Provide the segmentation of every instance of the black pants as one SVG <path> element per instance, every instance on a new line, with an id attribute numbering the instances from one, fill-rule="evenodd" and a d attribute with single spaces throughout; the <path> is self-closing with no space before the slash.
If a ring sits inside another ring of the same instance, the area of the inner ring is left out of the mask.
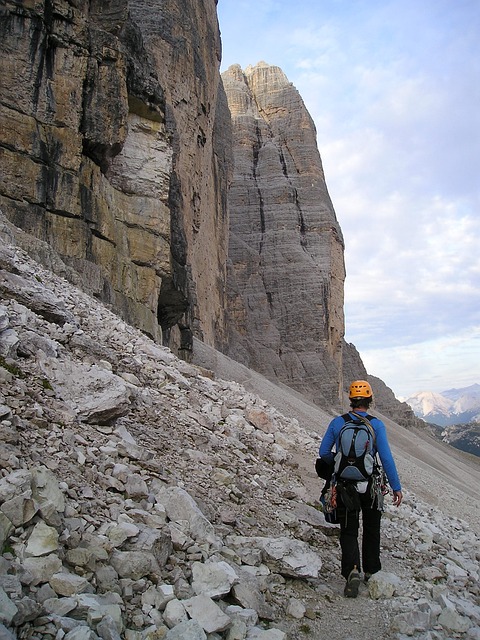
<path id="1" fill-rule="evenodd" d="M 358 539 L 360 519 L 360 512 L 362 516 L 363 531 L 362 536 L 362 548 L 363 572 L 373 574 L 381 569 L 380 554 L 380 534 L 381 512 L 377 509 L 376 500 L 373 505 L 369 489 L 365 494 L 359 494 L 361 511 L 347 511 L 340 500 L 337 509 L 340 526 L 340 542 L 342 554 L 341 565 L 341 572 L 343 577 L 347 578 L 355 565 L 358 571 L 362 571 L 362 566 Z"/>

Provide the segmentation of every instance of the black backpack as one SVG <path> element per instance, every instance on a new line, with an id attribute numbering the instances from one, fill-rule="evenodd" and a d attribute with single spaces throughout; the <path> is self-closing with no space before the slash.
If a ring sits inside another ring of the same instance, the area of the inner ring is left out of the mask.
<path id="1" fill-rule="evenodd" d="M 352 412 L 341 416 L 346 421 L 339 433 L 336 446 L 334 473 L 337 480 L 343 480 L 355 482 L 368 480 L 372 475 L 375 465 L 375 433 L 370 421 L 374 417 L 369 415 L 365 417 Z"/>

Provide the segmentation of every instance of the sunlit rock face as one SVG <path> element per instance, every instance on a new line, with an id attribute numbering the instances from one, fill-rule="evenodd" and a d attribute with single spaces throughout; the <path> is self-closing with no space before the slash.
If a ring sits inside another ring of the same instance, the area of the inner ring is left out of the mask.
<path id="1" fill-rule="evenodd" d="M 229 170 L 230 120 L 219 72 L 220 45 L 215 0 L 205 0 L 201 11 L 194 1 L 93 2 L 60 0 L 55 3 L 5 2 L 0 26 L 1 68 L 0 146 L 1 152 L 0 207 L 13 223 L 33 235 L 30 251 L 34 251 L 35 239 L 44 240 L 79 276 L 84 287 L 142 330 L 177 349 L 190 347 L 192 332 L 213 344 L 215 332 L 222 335 L 227 237 L 226 186 Z"/>
<path id="2" fill-rule="evenodd" d="M 222 76 L 232 117 L 235 169 L 229 196 L 229 209 L 231 226 L 229 250 L 228 298 L 229 355 L 270 378 L 287 384 L 317 401 L 338 402 L 342 385 L 342 347 L 344 328 L 343 303 L 344 278 L 343 239 L 327 189 L 320 156 L 318 151 L 314 124 L 298 92 L 278 67 L 260 63 L 243 71 L 238 65 L 231 66 Z"/>

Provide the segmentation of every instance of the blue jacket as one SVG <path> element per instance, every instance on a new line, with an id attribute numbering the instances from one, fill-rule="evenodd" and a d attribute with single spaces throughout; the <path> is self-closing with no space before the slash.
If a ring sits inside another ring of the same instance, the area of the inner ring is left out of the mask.
<path id="1" fill-rule="evenodd" d="M 401 491 L 401 486 L 396 466 L 391 451 L 387 437 L 386 427 L 380 419 L 373 417 L 370 422 L 375 432 L 375 448 L 378 453 L 390 485 L 394 491 Z M 329 462 L 333 461 L 334 456 L 333 447 L 336 450 L 339 433 L 345 422 L 342 416 L 336 416 L 330 423 L 321 442 L 319 450 L 319 456 Z M 363 411 L 355 411 L 360 415 L 365 416 L 368 414 Z"/>

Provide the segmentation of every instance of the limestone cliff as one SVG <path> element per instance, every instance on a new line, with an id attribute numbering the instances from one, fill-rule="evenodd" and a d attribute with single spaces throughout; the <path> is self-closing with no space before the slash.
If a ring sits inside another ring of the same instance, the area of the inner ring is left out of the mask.
<path id="1" fill-rule="evenodd" d="M 191 0 L 161 2 L 149 0 L 129 0 L 131 13 L 155 62 L 154 67 L 165 93 L 165 109 L 166 125 L 172 139 L 173 161 L 168 205 L 171 213 L 172 255 L 171 277 L 163 280 L 160 298 L 160 319 L 162 326 L 178 327 L 187 334 L 191 331 L 209 345 L 215 345 L 224 340 L 224 296 L 228 239 L 227 191 L 232 168 L 231 120 L 219 71 L 221 56 L 221 43 L 216 11 L 216 0 L 201 1 Z M 172 293 L 184 297 L 189 310 L 177 325 L 176 310 L 168 306 Z M 169 343 L 178 344 L 180 339 L 176 338 Z M 165 313 L 173 317 L 164 319 Z"/>
<path id="2" fill-rule="evenodd" d="M 342 384 L 342 346 L 344 327 L 343 304 L 344 265 L 343 256 L 343 239 L 327 189 L 313 122 L 298 92 L 279 68 L 262 62 L 243 71 L 238 65 L 232 66 L 222 75 L 233 122 L 235 169 L 229 196 L 230 231 L 229 248 L 228 299 L 229 341 L 227 351 L 230 356 L 270 378 L 285 383 L 320 403 L 338 403 Z"/>
<path id="3" fill-rule="evenodd" d="M 262 63 L 244 71 L 235 65 L 220 78 L 221 46 L 215 0 L 60 0 L 44 2 L 8 0 L 0 7 L 0 211 L 20 230 L 17 240 L 32 256 L 109 305 L 120 316 L 188 360 L 194 336 L 272 379 L 294 388 L 323 407 L 337 406 L 341 397 L 348 352 L 343 340 L 343 239 L 326 187 L 314 126 L 300 96 L 279 68 Z M 349 373 L 364 367 L 359 358 Z"/>
<path id="4" fill-rule="evenodd" d="M 67 1 L 37 3 L 17 1 L 2 3 L 0 30 L 1 63 L 0 144 L 2 171 L 0 182 L 0 207 L 12 222 L 37 238 L 48 242 L 53 250 L 80 274 L 85 288 L 114 308 L 123 317 L 159 340 L 161 331 L 171 346 L 189 347 L 192 328 L 209 343 L 223 330 L 223 301 L 227 222 L 225 197 L 229 164 L 229 147 L 221 138 L 229 135 L 229 116 L 219 76 L 220 45 L 215 0 L 204 0 L 201 9 L 195 1 Z"/>

